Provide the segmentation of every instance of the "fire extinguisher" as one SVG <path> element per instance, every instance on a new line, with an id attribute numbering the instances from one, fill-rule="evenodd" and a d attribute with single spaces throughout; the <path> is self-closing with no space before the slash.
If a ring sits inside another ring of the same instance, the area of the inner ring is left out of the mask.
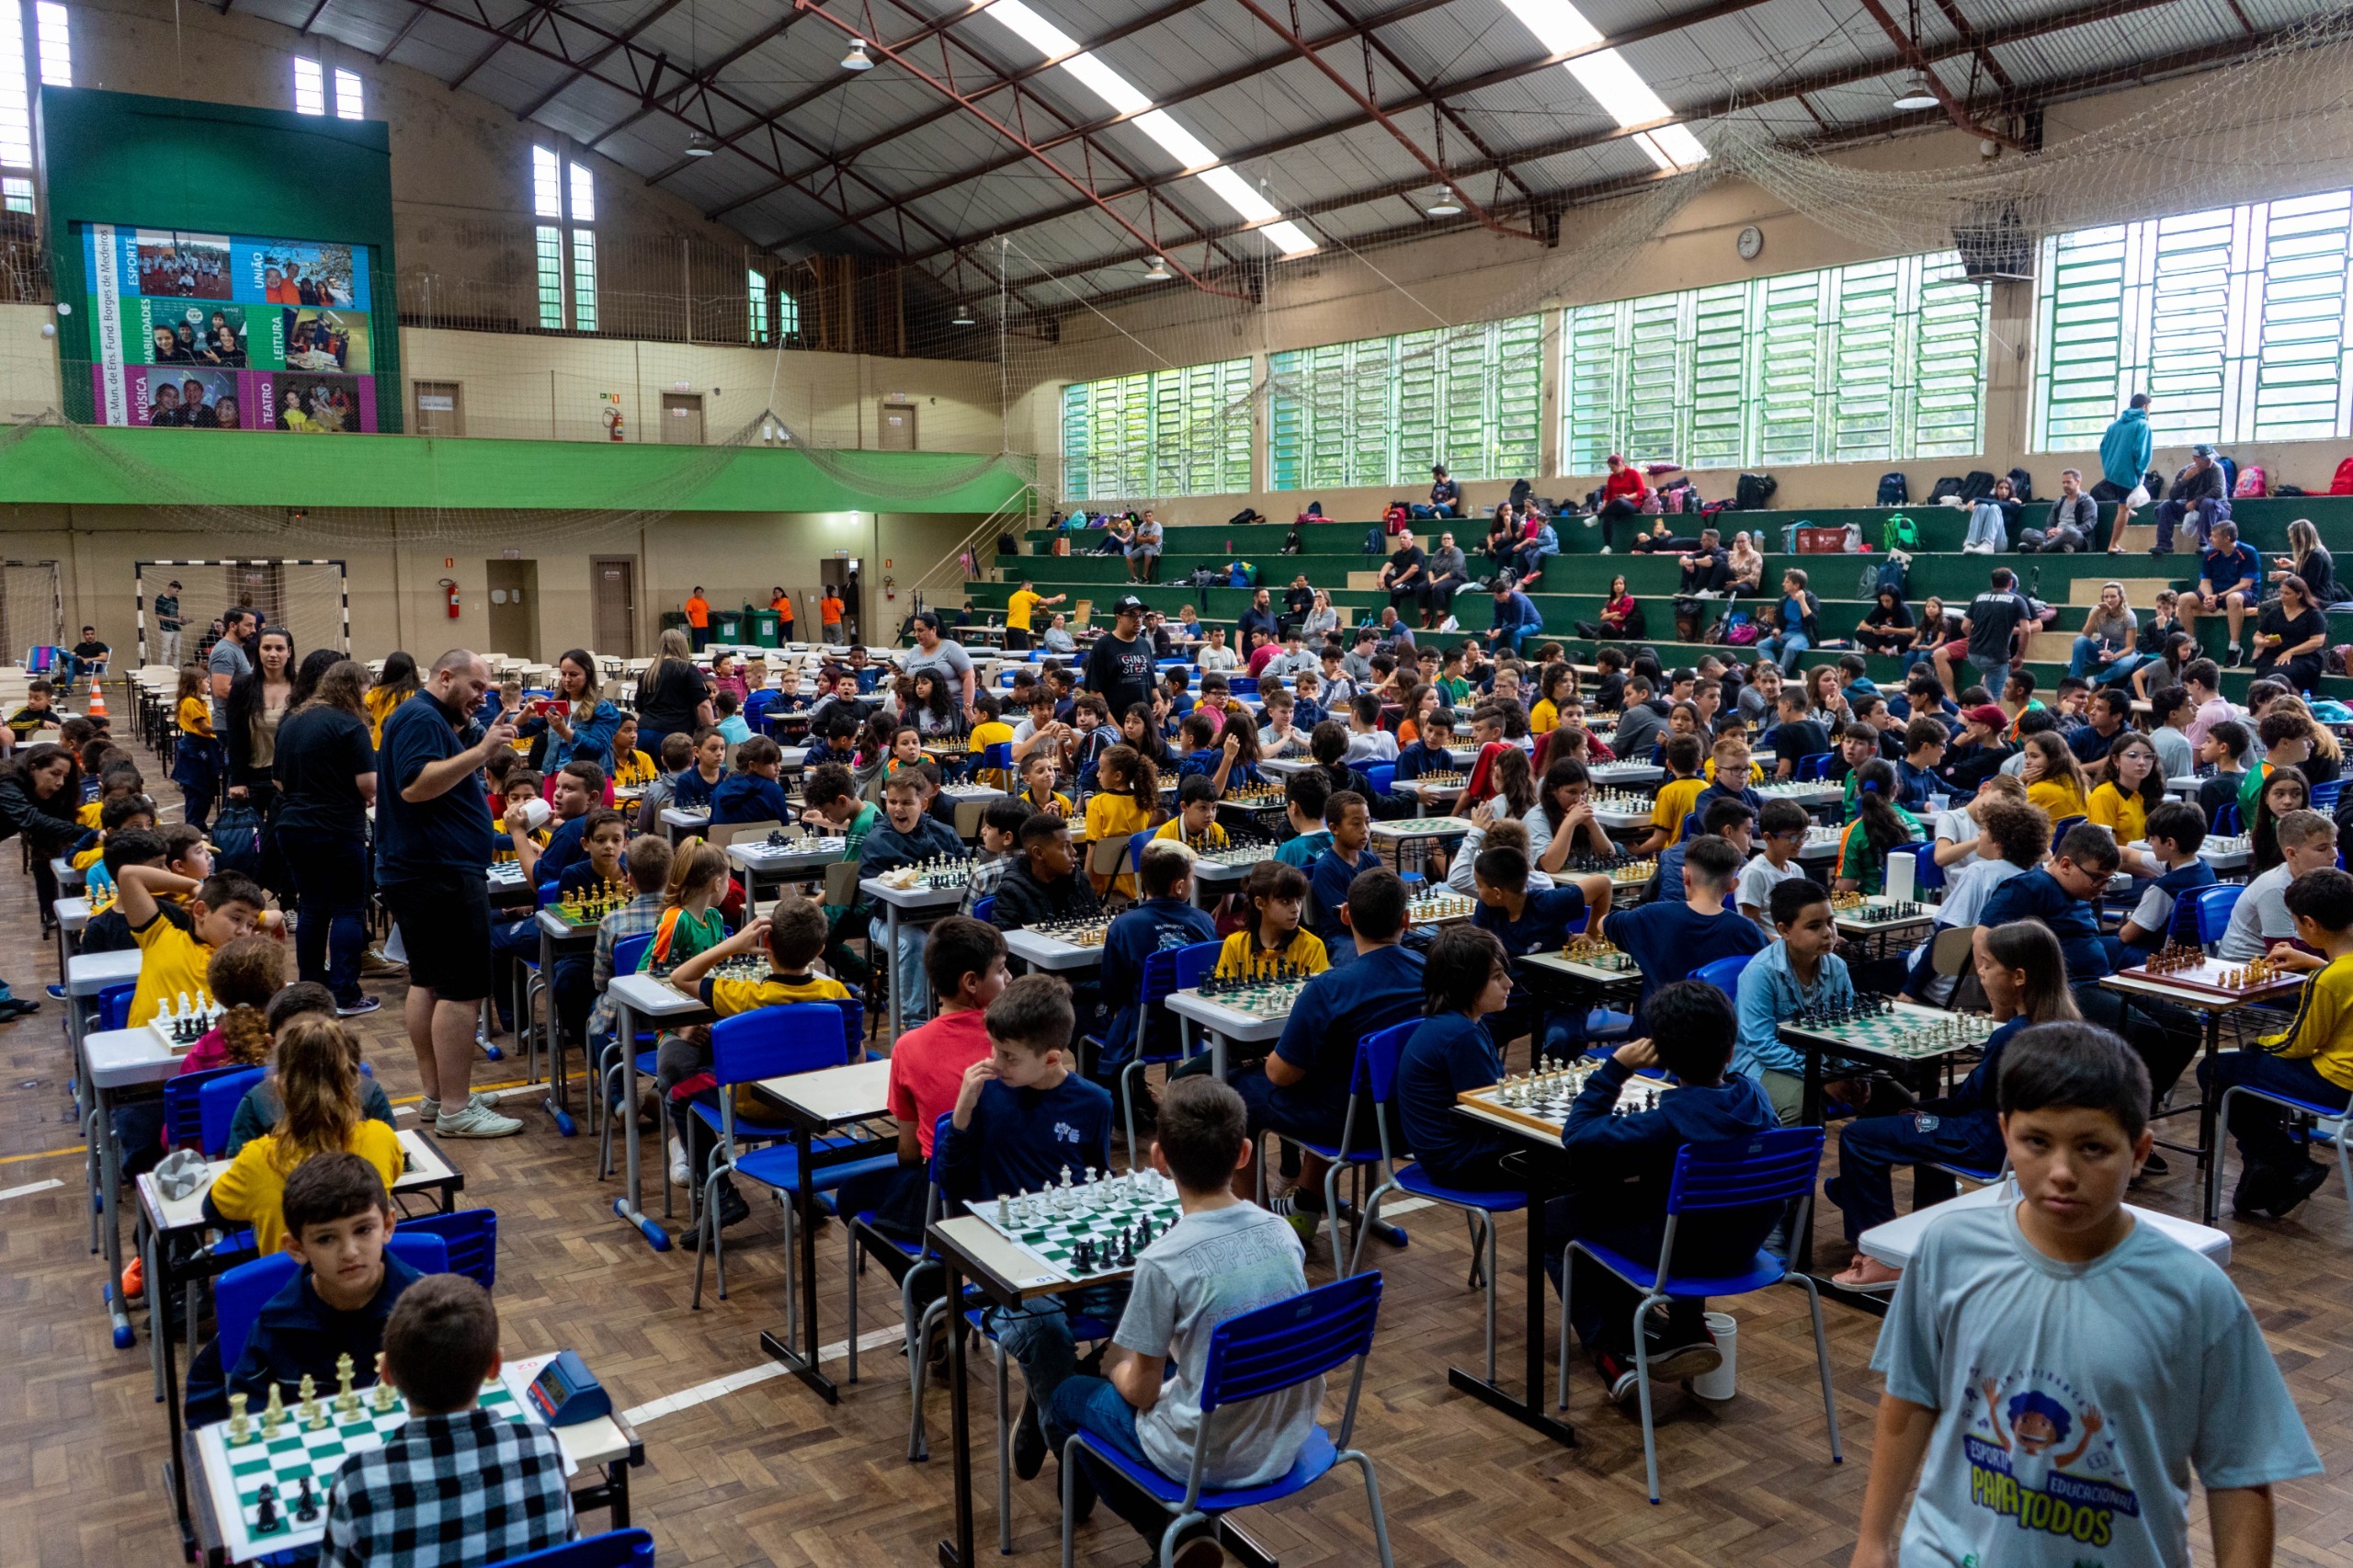
<path id="1" fill-rule="evenodd" d="M 460 606 L 458 584 L 453 579 L 444 578 L 438 581 L 445 594 L 448 618 L 455 619 L 460 617 Z"/>
<path id="2" fill-rule="evenodd" d="M 887 574 L 883 580 L 883 585 L 887 599 L 895 599 L 895 578 Z"/>

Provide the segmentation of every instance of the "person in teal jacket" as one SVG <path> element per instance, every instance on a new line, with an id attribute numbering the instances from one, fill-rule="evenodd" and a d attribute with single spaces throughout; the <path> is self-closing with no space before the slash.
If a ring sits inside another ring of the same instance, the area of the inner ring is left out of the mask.
<path id="1" fill-rule="evenodd" d="M 2134 393 L 2128 406 L 2104 431 L 2099 449 L 2103 480 L 2091 492 L 2094 501 L 2114 501 L 2120 506 L 2110 529 L 2110 553 L 2119 553 L 2116 543 L 2133 509 L 2132 496 L 2142 485 L 2154 454 L 2154 435 L 2148 422 L 2149 394 Z"/>

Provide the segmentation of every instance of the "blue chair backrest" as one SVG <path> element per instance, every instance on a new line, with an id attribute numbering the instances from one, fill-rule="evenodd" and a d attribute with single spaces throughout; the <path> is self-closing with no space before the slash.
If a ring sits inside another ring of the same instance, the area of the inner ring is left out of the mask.
<path id="1" fill-rule="evenodd" d="M 1713 985 L 1729 996 L 1736 997 L 1740 978 L 1753 955 L 1736 954 L 1712 961 L 1693 971 L 1690 978 Z"/>
<path id="2" fill-rule="evenodd" d="M 1915 886 L 1916 891 L 1926 892 L 1944 887 L 1947 881 L 1944 868 L 1937 862 L 1934 856 L 1935 845 L 1932 841 L 1897 846 L 1890 850 L 1890 856 L 1909 855 L 1915 859 Z"/>
<path id="3" fill-rule="evenodd" d="M 1825 780 L 1836 754 L 1824 753 L 1802 756 L 1797 760 L 1793 771 L 1794 779 L 1802 783 Z"/>
<path id="4" fill-rule="evenodd" d="M 1699 814 L 1695 812 L 1687 812 L 1678 828 L 1678 840 L 1688 840 L 1698 835 L 1699 824 Z"/>
<path id="5" fill-rule="evenodd" d="M 301 1267 L 291 1256 L 281 1252 L 242 1264 L 222 1275 L 215 1284 L 215 1310 L 222 1369 L 224 1375 L 237 1365 L 260 1310 L 299 1273 Z M 422 1274 L 449 1272 L 447 1249 L 438 1236 L 412 1233 L 405 1225 L 396 1228 L 386 1243 L 387 1251 Z"/>
<path id="6" fill-rule="evenodd" d="M 495 1210 L 479 1207 L 401 1220 L 393 1239 L 428 1236 L 439 1239 L 446 1250 L 446 1258 L 440 1272 L 459 1273 L 475 1280 L 486 1290 L 494 1289 L 496 1269 L 497 1215 Z"/>
<path id="7" fill-rule="evenodd" d="M 1811 1194 L 1824 1143 L 1824 1131 L 1819 1126 L 1767 1130 L 1745 1138 L 1719 1142 L 1686 1144 L 1677 1155 L 1667 1203 L 1668 1216 L 1777 1204 L 1806 1197 Z"/>
<path id="8" fill-rule="evenodd" d="M 136 993 L 136 982 L 105 987 L 97 994 L 97 1006 L 101 1029 L 108 1031 L 119 1030 L 127 1027 L 129 1012 Z"/>
<path id="9" fill-rule="evenodd" d="M 1179 977 L 1179 954 L 1206 951 L 1205 962 L 1212 967 L 1223 944 L 1218 940 L 1208 940 L 1173 949 L 1163 949 L 1147 955 L 1141 982 L 1141 1004 L 1145 1010 L 1158 1006 L 1173 992 L 1187 988 Z"/>
<path id="10" fill-rule="evenodd" d="M 1393 763 L 1376 763 L 1365 767 L 1362 771 L 1368 782 L 1371 784 L 1376 791 L 1383 796 L 1392 794 L 1396 767 Z"/>
<path id="11" fill-rule="evenodd" d="M 614 975 L 619 975 L 636 972 L 644 954 L 651 946 L 654 938 L 654 933 L 615 938 L 612 952 Z"/>
<path id="12" fill-rule="evenodd" d="M 973 918 L 984 924 L 991 922 L 995 898 L 993 894 L 984 897 L 976 902 L 972 915 Z"/>
<path id="13" fill-rule="evenodd" d="M 654 1568 L 654 1544 L 649 1532 L 642 1528 L 611 1531 L 510 1558 L 486 1568 Z"/>
<path id="14" fill-rule="evenodd" d="M 1358 1049 L 1357 1075 L 1377 1103 L 1386 1103 L 1392 1099 L 1403 1051 L 1415 1031 L 1427 1020 L 1415 1018 L 1380 1029 L 1363 1038 Z"/>
<path id="15" fill-rule="evenodd" d="M 256 1073 L 260 1070 L 239 1067 L 224 1067 L 180 1074 L 164 1082 L 165 1135 L 168 1147 L 205 1147 L 205 1131 L 202 1115 L 202 1091 L 208 1084 L 229 1075 Z"/>
<path id="16" fill-rule="evenodd" d="M 2086 816 L 2079 814 L 2060 819 L 2054 824 L 2052 842 L 2052 852 L 2054 856 L 2058 851 L 2059 846 L 2069 830 L 2086 820 Z"/>
<path id="17" fill-rule="evenodd" d="M 1212 1332 L 1199 1403 L 1204 1415 L 1222 1405 L 1256 1399 L 1306 1382 L 1369 1352 L 1377 1324 L 1383 1279 L 1378 1271 L 1367 1271 L 1221 1323 Z"/>
<path id="18" fill-rule="evenodd" d="M 2344 786 L 2342 778 L 2312 785 L 2309 790 L 2309 804 L 2311 809 L 2331 814 L 2338 803 Z"/>
<path id="19" fill-rule="evenodd" d="M 2219 835 L 2234 836 L 2244 833 L 2239 809 L 2235 801 L 2224 802 L 2216 812 L 2212 831 Z"/>
<path id="20" fill-rule="evenodd" d="M 1132 832 L 1128 843 L 1128 856 L 1131 861 L 1131 869 L 1140 877 L 1142 869 L 1141 862 L 1143 851 L 1152 840 L 1154 830 Z"/>
<path id="21" fill-rule="evenodd" d="M 834 1003 L 801 1003 L 761 1008 L 718 1021 L 710 1029 L 714 1077 L 722 1086 L 840 1066 L 846 1062 L 843 1007 Z"/>
<path id="22" fill-rule="evenodd" d="M 2245 890 L 2245 884 L 2221 884 L 2199 890 L 2196 895 L 2196 919 L 2198 937 L 2201 946 L 2220 940 L 2226 929 L 2235 905 Z"/>
<path id="23" fill-rule="evenodd" d="M 1222 947 L 1222 942 L 1211 941 L 1186 945 L 1174 950 L 1174 990 L 1194 989 L 1212 972 Z"/>
<path id="24" fill-rule="evenodd" d="M 1229 675 L 1229 691 L 1231 695 L 1238 697 L 1255 695 L 1258 692 L 1258 682 L 1256 676 L 1241 674 Z"/>
<path id="25" fill-rule="evenodd" d="M 221 1070 L 207 1075 L 199 1092 L 201 1145 L 208 1157 L 222 1157 L 226 1154 L 228 1141 L 236 1112 L 246 1095 L 267 1076 L 267 1068 L 257 1066 Z"/>
<path id="26" fill-rule="evenodd" d="M 981 766 L 990 768 L 1009 770 L 1013 767 L 1012 745 L 1010 742 L 995 742 L 983 746 Z"/>

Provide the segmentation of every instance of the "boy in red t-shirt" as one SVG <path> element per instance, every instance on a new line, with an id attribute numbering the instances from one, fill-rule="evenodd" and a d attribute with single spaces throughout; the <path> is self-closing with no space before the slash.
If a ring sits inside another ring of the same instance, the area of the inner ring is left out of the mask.
<path id="1" fill-rule="evenodd" d="M 928 1165 L 938 1118 L 954 1108 L 967 1068 L 990 1055 L 992 1049 L 984 1025 L 985 1009 L 1008 985 L 1007 950 L 1002 933 L 984 921 L 952 916 L 931 926 L 924 950 L 924 970 L 938 1005 L 938 1017 L 899 1039 L 890 1059 L 887 1103 L 897 1124 L 899 1164 L 894 1169 L 845 1182 L 838 1199 L 841 1213 L 871 1213 L 875 1228 L 912 1240 L 921 1236 L 928 1189 Z"/>

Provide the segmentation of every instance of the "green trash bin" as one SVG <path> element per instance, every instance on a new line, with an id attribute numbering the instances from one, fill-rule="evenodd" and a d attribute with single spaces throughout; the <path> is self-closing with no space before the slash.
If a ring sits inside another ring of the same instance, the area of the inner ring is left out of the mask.
<path id="1" fill-rule="evenodd" d="M 734 644 L 742 641 L 742 617 L 734 612 L 713 610 L 709 618 L 711 640 L 716 642 Z"/>
<path id="2" fill-rule="evenodd" d="M 777 611 L 746 606 L 743 613 L 745 618 L 753 630 L 752 641 L 759 647 L 771 649 L 780 647 L 780 619 Z"/>

